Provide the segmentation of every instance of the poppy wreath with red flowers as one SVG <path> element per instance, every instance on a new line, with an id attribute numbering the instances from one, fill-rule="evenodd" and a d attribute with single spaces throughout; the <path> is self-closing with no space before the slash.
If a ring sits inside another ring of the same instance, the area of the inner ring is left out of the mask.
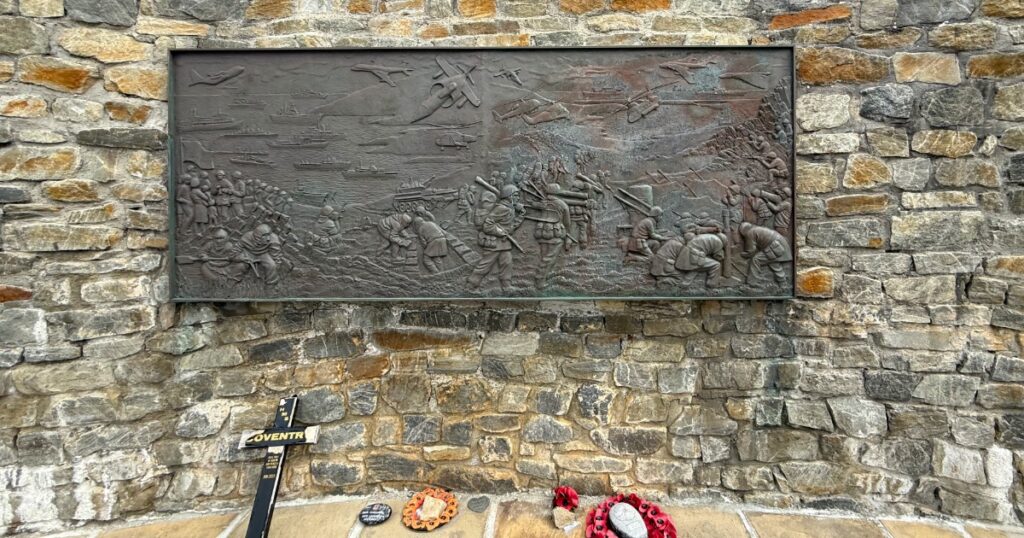
<path id="1" fill-rule="evenodd" d="M 570 511 L 575 510 L 579 504 L 579 497 L 576 491 L 571 486 L 560 486 L 554 489 L 553 507 L 560 507 Z"/>
<path id="2" fill-rule="evenodd" d="M 634 494 L 626 495 L 620 493 L 606 499 L 588 513 L 586 520 L 586 538 L 618 538 L 617 534 L 613 531 L 607 519 L 611 508 L 618 503 L 625 502 L 634 507 L 641 515 L 647 529 L 649 538 L 677 538 L 677 531 L 669 515 L 662 511 L 659 506 Z"/>

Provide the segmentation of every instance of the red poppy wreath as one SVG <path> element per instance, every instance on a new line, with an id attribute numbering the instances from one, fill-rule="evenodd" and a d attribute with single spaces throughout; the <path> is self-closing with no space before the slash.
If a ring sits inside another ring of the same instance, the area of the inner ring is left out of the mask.
<path id="1" fill-rule="evenodd" d="M 638 512 L 647 531 L 648 538 L 676 538 L 677 534 L 676 529 L 669 515 L 662 511 L 659 506 L 634 494 L 627 495 L 620 493 L 606 499 L 588 513 L 586 520 L 586 538 L 619 538 L 620 534 L 616 533 L 610 521 L 610 515 L 615 505 L 622 503 L 627 504 Z"/>

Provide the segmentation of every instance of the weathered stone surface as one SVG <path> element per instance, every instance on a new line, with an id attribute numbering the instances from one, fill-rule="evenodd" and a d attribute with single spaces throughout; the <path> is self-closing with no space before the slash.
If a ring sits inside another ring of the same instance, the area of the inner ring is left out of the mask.
<path id="1" fill-rule="evenodd" d="M 341 462 L 321 461 L 314 461 L 311 465 L 310 470 L 310 474 L 314 483 L 323 486 L 340 487 L 358 483 L 363 480 L 364 475 L 362 467 Z"/>
<path id="2" fill-rule="evenodd" d="M 975 55 L 968 60 L 967 69 L 968 76 L 974 78 L 1012 78 L 1024 74 L 1024 53 L 995 53 L 993 54 Z"/>
<path id="3" fill-rule="evenodd" d="M 64 0 L 64 4 L 67 14 L 71 19 L 89 23 L 104 23 L 116 26 L 130 26 L 134 24 L 138 13 L 138 3 L 132 0 Z"/>
<path id="4" fill-rule="evenodd" d="M 0 53 L 16 55 L 31 54 L 45 54 L 48 50 L 48 40 L 45 28 L 26 18 L 12 17 L 0 17 Z"/>
<path id="5" fill-rule="evenodd" d="M 930 0 L 899 0 L 899 7 L 897 14 L 896 24 L 900 26 L 912 25 L 924 23 L 940 23 L 968 19 L 975 8 L 976 2 L 972 0 L 965 0 L 946 2 L 937 2 Z"/>
<path id="6" fill-rule="evenodd" d="M 977 136 L 973 132 L 965 131 L 937 130 L 917 131 L 912 138 L 912 150 L 923 153 L 953 158 L 963 157 L 971 153 L 977 141 Z"/>
<path id="7" fill-rule="evenodd" d="M 885 235 L 879 221 L 871 218 L 857 218 L 853 219 L 837 220 L 823 222 L 814 222 L 808 226 L 807 241 L 811 246 L 832 247 L 849 247 L 882 248 L 885 243 Z"/>
<path id="8" fill-rule="evenodd" d="M 911 117 L 914 94 L 912 89 L 906 85 L 886 84 L 886 85 L 869 88 L 861 91 L 862 98 L 860 112 L 861 117 L 883 122 L 905 120 Z"/>
<path id="9" fill-rule="evenodd" d="M 97 70 L 92 64 L 75 60 L 64 60 L 52 57 L 34 56 L 22 57 L 18 62 L 18 80 L 26 83 L 40 85 L 54 90 L 79 94 L 89 89 L 97 80 Z"/>
<path id="10" fill-rule="evenodd" d="M 959 159 L 947 160 L 940 160 L 935 172 L 935 179 L 938 184 L 949 187 L 961 187 L 972 185 L 994 188 L 1000 185 L 998 168 L 991 162 L 983 159 Z"/>
<path id="11" fill-rule="evenodd" d="M 134 28 L 138 33 L 159 36 L 204 36 L 208 35 L 210 29 L 209 25 L 187 21 L 157 18 L 144 16 L 140 16 Z M 227 5 L 231 2 L 221 2 Z"/>
<path id="12" fill-rule="evenodd" d="M 162 16 L 182 18 L 182 14 L 203 21 L 217 21 L 241 18 L 244 13 L 247 3 L 242 0 L 224 0 L 216 2 L 196 2 L 192 0 L 154 0 L 152 4 L 156 13 Z M 146 18 L 140 18 L 140 23 L 144 22 Z"/>
<path id="13" fill-rule="evenodd" d="M 803 431 L 779 429 L 766 429 L 762 430 L 745 430 L 737 435 L 737 446 L 741 460 L 753 460 L 770 463 L 780 462 L 790 460 L 812 460 L 817 459 L 819 454 L 817 438 L 813 433 Z"/>
<path id="14" fill-rule="evenodd" d="M 70 98 L 58 98 L 53 101 L 52 110 L 53 116 L 61 121 L 82 122 L 89 122 L 101 120 L 102 115 L 102 106 L 98 103 L 86 99 Z"/>
<path id="15" fill-rule="evenodd" d="M 219 431 L 226 421 L 231 410 L 230 404 L 225 401 L 215 400 L 201 403 L 191 407 L 184 411 L 175 428 L 175 433 L 181 437 L 196 438 L 202 438 L 214 435 Z"/>
<path id="16" fill-rule="evenodd" d="M 850 96 L 843 94 L 810 93 L 799 97 L 796 104 L 796 112 L 797 120 L 803 129 L 809 131 L 839 127 L 850 121 Z"/>
<path id="17" fill-rule="evenodd" d="M 167 69 L 162 69 L 126 66 L 109 67 L 104 73 L 104 86 L 109 91 L 116 91 L 127 95 L 136 96 L 149 99 L 166 100 L 167 78 Z"/>
<path id="18" fill-rule="evenodd" d="M 866 465 L 885 469 L 917 477 L 929 474 L 931 470 L 932 449 L 929 442 L 925 440 L 891 439 L 871 447 L 861 456 L 861 462 Z"/>
<path id="19" fill-rule="evenodd" d="M 801 194 L 825 193 L 835 190 L 838 185 L 838 181 L 834 166 L 828 163 L 815 163 L 802 160 L 798 160 L 796 167 L 796 193 Z"/>
<path id="20" fill-rule="evenodd" d="M 970 405 L 973 401 L 980 383 L 978 378 L 968 376 L 948 374 L 932 374 L 924 376 L 913 392 L 913 397 L 934 405 L 942 405 L 962 407 Z"/>
<path id="21" fill-rule="evenodd" d="M 615 393 L 602 385 L 596 384 L 584 384 L 577 390 L 576 399 L 580 415 L 585 418 L 597 420 L 599 424 L 607 424 L 609 421 L 609 414 Z"/>
<path id="22" fill-rule="evenodd" d="M 928 183 L 931 172 L 931 167 L 930 160 L 925 158 L 917 158 L 913 159 L 904 159 L 891 161 L 893 173 L 893 184 L 904 190 L 919 191 L 924 189 Z"/>
<path id="23" fill-rule="evenodd" d="M 843 185 L 848 188 L 855 189 L 868 189 L 880 185 L 891 183 L 892 179 L 892 172 L 883 160 L 867 154 L 858 153 L 850 156 L 848 160 L 846 172 L 843 178 Z"/>
<path id="24" fill-rule="evenodd" d="M 992 108 L 992 113 L 993 117 L 1004 120 L 1013 121 L 1024 120 L 1024 83 L 1000 87 L 997 89 Z M 1008 136 L 1012 137 L 1009 130 L 1003 137 L 1003 144 L 1006 145 Z"/>
<path id="25" fill-rule="evenodd" d="M 847 216 L 852 215 L 886 213 L 894 204 L 894 200 L 890 195 L 884 194 L 866 194 L 864 195 L 855 195 L 837 196 L 829 198 L 825 200 L 825 210 L 827 215 L 832 216 Z"/>
<path id="26" fill-rule="evenodd" d="M 152 53 L 152 45 L 140 42 L 117 31 L 98 28 L 72 28 L 61 33 L 58 39 L 59 45 L 73 55 L 92 58 L 105 63 L 114 63 L 146 60 Z"/>
<path id="27" fill-rule="evenodd" d="M 570 441 L 573 437 L 572 427 L 552 417 L 541 415 L 533 418 L 527 422 L 523 429 L 523 433 L 522 437 L 524 441 L 536 443 L 564 443 Z"/>
<path id="28" fill-rule="evenodd" d="M 737 423 L 728 417 L 720 407 L 712 405 L 704 405 L 702 406 L 685 406 L 680 415 L 670 427 L 669 431 L 675 435 L 730 435 L 735 433 L 738 428 Z"/>
<path id="29" fill-rule="evenodd" d="M 816 267 L 804 270 L 798 272 L 796 284 L 797 294 L 802 297 L 812 297 L 826 298 L 834 296 L 835 286 L 835 277 L 832 269 L 821 267 Z"/>
<path id="30" fill-rule="evenodd" d="M 980 212 L 971 212 L 936 211 L 924 213 L 907 213 L 892 218 L 891 248 L 910 250 L 948 248 L 969 244 L 981 238 L 984 232 L 985 220 Z"/>
<path id="31" fill-rule="evenodd" d="M 982 0 L 981 9 L 982 13 L 991 17 L 1018 18 L 1024 18 L 1024 4 L 1019 0 Z"/>
<path id="32" fill-rule="evenodd" d="M 0 342 L 10 346 L 40 343 L 45 343 L 47 339 L 46 321 L 42 310 L 30 308 L 10 308 L 0 312 Z"/>
<path id="33" fill-rule="evenodd" d="M 155 323 L 155 313 L 153 308 L 144 306 L 129 306 L 131 307 L 109 308 L 101 310 L 74 310 L 51 314 L 47 320 L 52 323 L 60 323 L 64 325 L 67 339 L 71 341 L 78 341 L 107 336 L 113 336 L 142 331 L 152 328 Z"/>
<path id="34" fill-rule="evenodd" d="M 6 248 L 17 251 L 31 251 L 35 252 L 54 251 L 102 250 L 111 248 L 123 237 L 123 230 L 100 226 L 65 226 L 57 224 L 50 224 L 26 222 L 6 224 L 3 231 L 3 241 Z"/>
<path id="35" fill-rule="evenodd" d="M 906 131 L 902 129 L 886 128 L 868 130 L 866 134 L 869 145 L 876 155 L 883 157 L 909 157 L 909 138 Z"/>
<path id="36" fill-rule="evenodd" d="M 973 192 L 955 191 L 942 191 L 938 192 L 912 193 L 904 193 L 901 199 L 901 204 L 904 209 L 931 209 L 954 208 L 958 207 L 965 208 L 972 208 L 978 206 L 977 196 Z"/>
<path id="37" fill-rule="evenodd" d="M 998 31 L 998 27 L 988 22 L 973 22 L 970 23 L 943 24 L 929 31 L 928 36 L 929 43 L 933 46 L 962 50 L 972 50 L 989 48 L 994 44 Z"/>
<path id="38" fill-rule="evenodd" d="M 828 403 L 837 427 L 848 435 L 854 437 L 863 438 L 878 435 L 884 435 L 887 430 L 887 424 L 886 411 L 884 405 L 864 399 L 851 397 L 829 398 Z"/>
<path id="39" fill-rule="evenodd" d="M 865 373 L 865 391 L 868 397 L 878 400 L 901 401 L 909 401 L 921 379 L 921 375 L 905 372 L 886 371 L 870 371 Z"/>
<path id="40" fill-rule="evenodd" d="M 897 82 L 924 82 L 946 84 L 959 84 L 961 80 L 959 64 L 955 55 L 938 53 L 898 53 L 893 56 L 893 65 Z"/>
<path id="41" fill-rule="evenodd" d="M 595 444 L 607 452 L 616 455 L 650 455 L 659 451 L 666 444 L 666 433 L 664 427 L 612 427 L 612 428 L 592 430 L 590 435 Z"/>
<path id="42" fill-rule="evenodd" d="M 923 34 L 920 29 L 907 27 L 896 30 L 889 30 L 867 34 L 858 35 L 856 39 L 856 43 L 859 47 L 867 49 L 887 49 L 908 48 L 918 41 Z"/>
<path id="43" fill-rule="evenodd" d="M 848 476 L 841 465 L 823 462 L 790 462 L 780 464 L 780 470 L 790 488 L 800 493 L 815 495 L 833 495 L 844 491 L 848 486 Z"/>
<path id="44" fill-rule="evenodd" d="M 860 27 L 866 30 L 877 30 L 890 27 L 894 23 L 896 12 L 899 6 L 897 0 L 862 0 L 860 12 Z"/>
<path id="45" fill-rule="evenodd" d="M 17 95 L 15 96 L 6 96 L 0 97 L 0 115 L 12 117 L 29 118 L 38 118 L 46 115 L 48 106 L 45 100 L 29 95 Z"/>
<path id="46" fill-rule="evenodd" d="M 851 17 L 852 12 L 848 6 L 844 5 L 835 5 L 830 7 L 815 9 L 809 9 L 796 12 L 784 13 L 774 16 L 769 23 L 769 30 L 781 30 L 798 26 L 831 21 L 847 19 Z"/>
<path id="47" fill-rule="evenodd" d="M 418 445 L 435 443 L 439 441 L 441 437 L 441 416 L 429 415 L 410 414 L 402 416 L 402 443 L 409 445 Z"/>
<path id="48" fill-rule="evenodd" d="M 978 125 L 984 120 L 984 97 L 978 89 L 970 86 L 949 88 L 927 92 L 922 95 L 919 106 L 922 115 L 932 127 L 949 127 Z"/>
<path id="49" fill-rule="evenodd" d="M 822 48 L 802 48 L 797 51 L 797 76 L 802 83 L 812 84 L 851 83 L 880 81 L 890 74 L 889 62 L 886 58 L 837 47 L 826 47 Z"/>
<path id="50" fill-rule="evenodd" d="M 840 153 L 854 153 L 860 146 L 860 136 L 855 133 L 820 133 L 816 134 L 807 134 L 801 135 L 796 138 L 796 149 L 798 154 L 805 155 Z"/>
<path id="51" fill-rule="evenodd" d="M 979 451 L 958 446 L 952 443 L 940 440 L 935 440 L 932 458 L 932 464 L 936 475 L 951 478 L 965 482 L 985 485 L 985 469 L 982 457 Z"/>

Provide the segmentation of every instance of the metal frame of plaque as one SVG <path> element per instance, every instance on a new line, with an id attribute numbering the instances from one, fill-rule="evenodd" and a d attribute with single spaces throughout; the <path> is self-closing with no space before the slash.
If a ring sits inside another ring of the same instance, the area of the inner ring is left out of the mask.
<path id="1" fill-rule="evenodd" d="M 169 109 L 170 287 L 174 301 L 649 299 L 785 299 L 795 295 L 793 47 L 619 47 L 615 48 L 174 50 L 170 52 Z"/>

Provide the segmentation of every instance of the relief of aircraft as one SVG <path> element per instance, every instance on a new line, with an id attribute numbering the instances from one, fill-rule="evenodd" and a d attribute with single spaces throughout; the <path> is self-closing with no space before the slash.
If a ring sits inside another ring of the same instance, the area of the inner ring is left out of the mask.
<path id="1" fill-rule="evenodd" d="M 521 68 L 511 69 L 503 69 L 494 75 L 495 78 L 499 77 L 503 77 L 513 82 L 519 86 L 523 86 L 523 83 L 518 74 Z"/>
<path id="2" fill-rule="evenodd" d="M 379 81 L 387 84 L 395 88 L 396 84 L 389 75 L 401 72 L 408 75 L 414 70 L 411 68 L 398 68 L 394 67 L 378 66 L 370 64 L 357 64 L 351 68 L 352 71 L 365 72 L 371 73 L 377 77 Z"/>
<path id="3" fill-rule="evenodd" d="M 240 75 L 245 71 L 245 67 L 241 66 L 234 66 L 224 71 L 207 75 L 202 75 L 193 69 L 191 75 L 191 81 L 189 86 L 200 85 L 208 85 L 215 86 Z"/>
<path id="4" fill-rule="evenodd" d="M 441 70 L 433 76 L 435 80 L 430 89 L 431 93 L 420 105 L 412 122 L 416 122 L 429 116 L 440 108 L 449 108 L 453 106 L 460 109 L 468 102 L 478 108 L 482 101 L 472 88 L 475 83 L 470 75 L 476 67 L 475 65 L 468 68 L 458 66 L 440 58 L 435 58 Z M 436 87 L 442 88 L 439 92 L 433 93 Z"/>

